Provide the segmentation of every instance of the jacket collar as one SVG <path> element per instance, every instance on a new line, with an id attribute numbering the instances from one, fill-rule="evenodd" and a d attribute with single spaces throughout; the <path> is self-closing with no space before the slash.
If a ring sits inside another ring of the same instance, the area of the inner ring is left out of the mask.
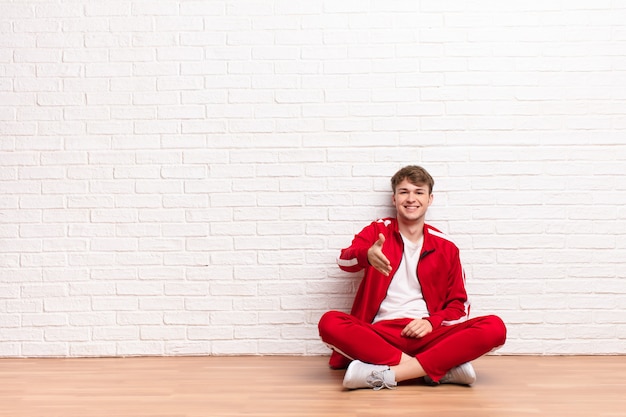
<path id="1" fill-rule="evenodd" d="M 435 252 L 435 247 L 433 246 L 432 235 L 429 233 L 432 227 L 425 223 L 423 229 L 423 237 L 422 252 L 420 255 L 420 260 L 434 252 Z M 393 218 L 391 224 L 392 230 L 399 242 L 403 242 L 401 236 L 399 229 L 399 224 L 397 218 Z"/>

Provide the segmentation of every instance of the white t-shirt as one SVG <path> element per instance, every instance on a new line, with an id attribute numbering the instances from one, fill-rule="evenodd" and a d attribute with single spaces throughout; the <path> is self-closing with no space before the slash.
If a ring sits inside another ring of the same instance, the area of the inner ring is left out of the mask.
<path id="1" fill-rule="evenodd" d="M 418 243 L 413 243 L 403 236 L 404 248 L 402 259 L 398 269 L 391 282 L 386 295 L 373 322 L 402 318 L 411 318 L 416 319 L 428 316 L 428 311 L 423 296 L 420 284 L 417 277 L 417 267 L 423 243 L 423 236 Z"/>

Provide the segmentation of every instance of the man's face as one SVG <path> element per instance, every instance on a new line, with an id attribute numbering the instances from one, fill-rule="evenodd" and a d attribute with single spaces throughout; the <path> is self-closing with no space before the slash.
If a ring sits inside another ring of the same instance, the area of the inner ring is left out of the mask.
<path id="1" fill-rule="evenodd" d="M 393 203 L 396 208 L 399 220 L 411 222 L 417 221 L 423 219 L 429 206 L 432 202 L 433 196 L 429 192 L 427 184 L 414 185 L 405 178 L 396 188 L 393 198 Z"/>

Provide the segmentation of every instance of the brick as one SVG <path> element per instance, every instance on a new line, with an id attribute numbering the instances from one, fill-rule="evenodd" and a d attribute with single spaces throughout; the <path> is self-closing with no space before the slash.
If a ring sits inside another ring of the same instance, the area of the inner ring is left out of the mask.
<path id="1" fill-rule="evenodd" d="M 142 341 L 138 342 L 134 341 L 122 341 L 116 343 L 117 348 L 116 352 L 116 356 L 143 355 L 164 355 L 165 351 L 163 343 L 159 341 Z"/>
<path id="2" fill-rule="evenodd" d="M 32 342 L 22 343 L 21 348 L 21 352 L 22 356 L 29 357 L 63 357 L 68 355 L 68 344 L 64 342 L 60 342 L 54 343 L 45 341 L 47 342 Z"/>

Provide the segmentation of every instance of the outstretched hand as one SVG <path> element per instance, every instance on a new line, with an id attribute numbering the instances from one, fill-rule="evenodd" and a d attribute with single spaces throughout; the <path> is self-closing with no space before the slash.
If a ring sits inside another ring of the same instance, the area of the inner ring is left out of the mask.
<path id="1" fill-rule="evenodd" d="M 388 277 L 392 269 L 390 262 L 384 254 L 383 255 L 382 249 L 385 239 L 384 235 L 381 233 L 378 240 L 368 249 L 367 255 L 369 263 L 377 270 Z"/>

